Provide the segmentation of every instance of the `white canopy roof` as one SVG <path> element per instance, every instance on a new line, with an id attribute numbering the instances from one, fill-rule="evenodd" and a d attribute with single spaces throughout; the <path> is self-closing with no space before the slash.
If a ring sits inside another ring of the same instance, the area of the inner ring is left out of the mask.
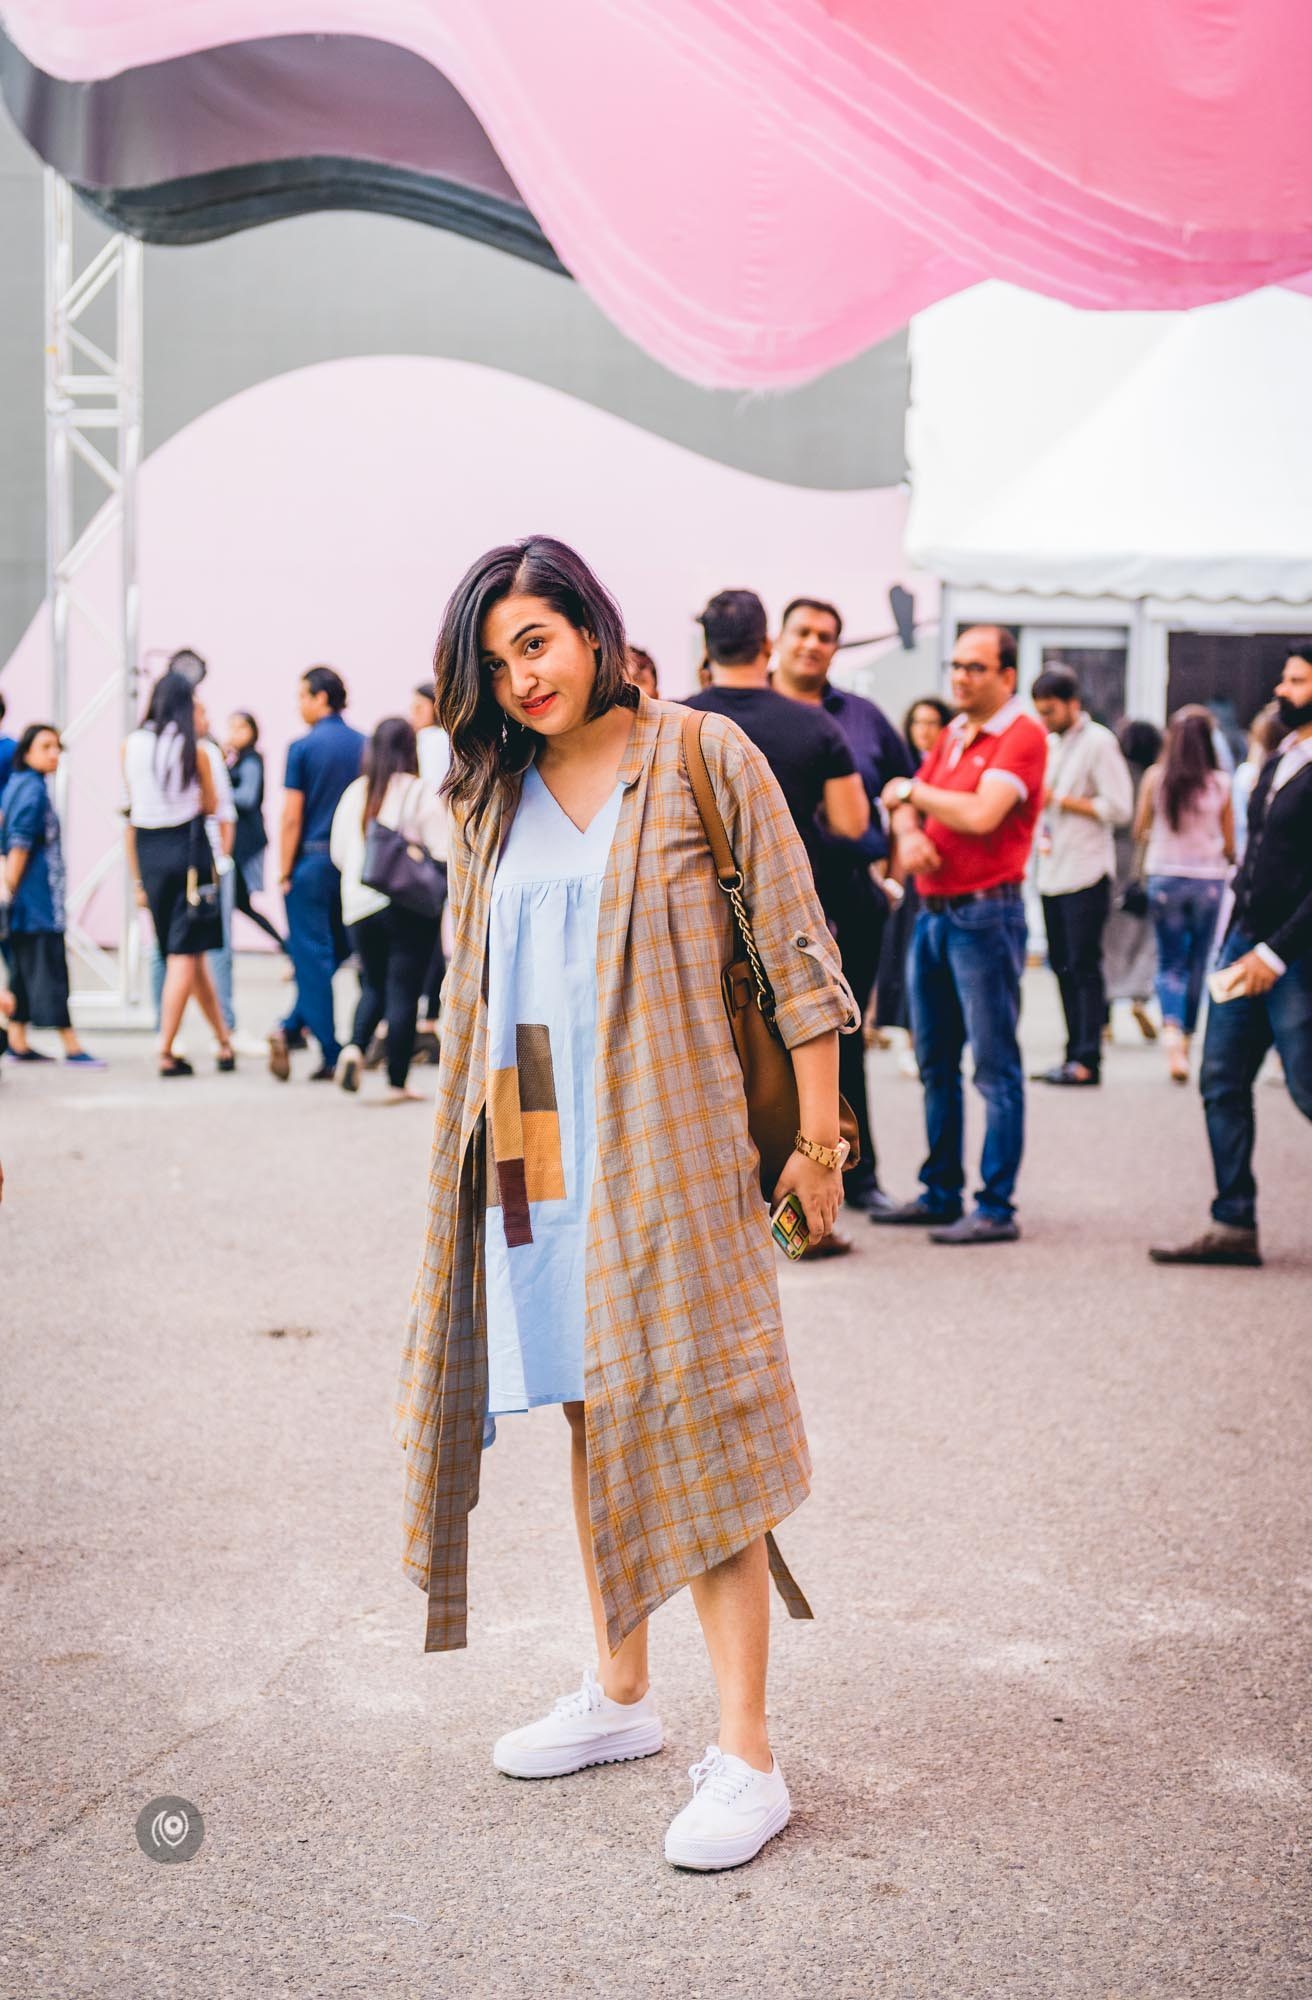
<path id="1" fill-rule="evenodd" d="M 909 444 L 912 492 L 907 541 L 912 562 L 951 585 L 1053 594 L 1305 603 L 1312 599 L 1312 299 L 1276 289 L 1182 314 L 1084 312 L 992 282 L 930 309 L 912 321 Z"/>

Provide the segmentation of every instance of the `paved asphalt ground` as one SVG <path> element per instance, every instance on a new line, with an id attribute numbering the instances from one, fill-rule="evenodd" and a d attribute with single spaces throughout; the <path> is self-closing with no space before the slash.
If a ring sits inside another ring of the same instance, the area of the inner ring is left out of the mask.
<path id="1" fill-rule="evenodd" d="M 108 1075 L 8 1070 L 0 1084 L 4 1607 L 7 1872 L 0 1993 L 33 1996 L 763 1995 L 968 2000 L 1250 2000 L 1312 1994 L 1307 1872 L 1311 1138 L 1278 1086 L 1260 1089 L 1265 1270 L 1211 1274 L 1150 1268 L 1145 1246 L 1201 1221 L 1209 1185 L 1198 1098 L 1167 1083 L 1158 1053 L 1128 1042 L 1114 1050 L 1101 1094 L 1033 1093 L 1020 1245 L 957 1252 L 856 1222 L 857 1256 L 782 1276 L 792 1350 L 816 1464 L 815 1493 L 780 1538 L 818 1612 L 814 1625 L 777 1621 L 771 1700 L 776 1746 L 793 1791 L 794 1821 L 751 1868 L 713 1878 L 676 1874 L 661 1859 L 662 1833 L 714 1728 L 710 1683 L 689 1604 L 677 1600 L 654 1621 L 655 1682 L 669 1737 L 663 1756 L 532 1786 L 493 1773 L 491 1740 L 576 1683 L 590 1646 L 566 1503 L 566 1429 L 555 1410 L 502 1424 L 473 1528 L 470 1650 L 424 1657 L 422 1596 L 398 1569 L 400 1461 L 388 1438 L 391 1392 L 422 1215 L 429 1116 L 301 1081 L 279 1088 L 252 1059 L 235 1076 L 157 1083 L 145 1037 L 101 1037 Z M 871 1064 L 887 1182 L 909 1193 L 921 1143 L 919 1088 L 881 1054 Z M 185 1866 L 152 1863 L 133 1837 L 143 1804 L 176 1793 L 201 1809 L 206 1838 Z M 244 962 L 239 989 L 247 1033 L 266 1028 L 280 994 L 267 965 Z M 1033 974 L 1026 1030 L 1032 1062 L 1056 1053 L 1051 986 Z"/>

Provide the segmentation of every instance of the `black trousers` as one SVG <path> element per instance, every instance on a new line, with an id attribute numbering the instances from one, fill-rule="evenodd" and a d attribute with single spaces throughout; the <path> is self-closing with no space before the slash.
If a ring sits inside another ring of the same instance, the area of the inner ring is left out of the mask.
<path id="1" fill-rule="evenodd" d="M 844 973 L 864 1020 L 879 965 L 881 944 L 889 910 L 886 897 L 864 878 L 840 898 L 831 897 L 827 913 L 833 927 Z M 856 1115 L 861 1161 L 847 1179 L 848 1192 L 854 1194 L 878 1185 L 877 1155 L 869 1114 L 864 1035 L 861 1031 L 839 1035 L 839 1089 Z"/>
<path id="2" fill-rule="evenodd" d="M 69 980 L 63 932 L 12 932 L 4 951 L 15 1005 L 12 1019 L 15 1025 L 66 1030 L 72 1026 L 69 1008 Z"/>
<path id="3" fill-rule="evenodd" d="M 382 1019 L 387 1021 L 386 1053 L 389 1081 L 396 1090 L 404 1088 L 414 1051 L 418 1004 L 431 959 L 437 921 L 393 904 L 350 928 L 349 937 L 361 967 L 361 990 L 352 1032 L 352 1044 L 366 1052 Z"/>
<path id="4" fill-rule="evenodd" d="M 1102 959 L 1102 936 L 1110 911 L 1111 880 L 1106 876 L 1092 886 L 1066 894 L 1042 897 L 1050 965 L 1058 981 L 1067 1030 L 1066 1061 L 1080 1064 L 1098 1075 L 1101 1055 L 1101 1034 L 1107 1012 Z"/>

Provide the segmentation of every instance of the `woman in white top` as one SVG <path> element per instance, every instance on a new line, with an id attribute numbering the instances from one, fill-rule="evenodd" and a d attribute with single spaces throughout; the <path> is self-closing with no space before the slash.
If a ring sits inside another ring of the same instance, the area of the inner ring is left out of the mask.
<path id="1" fill-rule="evenodd" d="M 141 727 L 130 734 L 123 748 L 127 859 L 139 906 L 150 910 L 159 947 L 166 963 L 160 1006 L 159 1074 L 169 1077 L 192 1075 L 192 1066 L 172 1052 L 187 1001 L 194 997 L 215 1034 L 219 1069 L 231 1072 L 236 1062 L 205 953 L 222 949 L 223 931 L 217 883 L 204 820 L 218 809 L 210 752 L 196 738 L 193 685 L 181 674 L 170 670 L 156 683 Z"/>
<path id="2" fill-rule="evenodd" d="M 330 835 L 330 856 L 340 872 L 343 919 L 360 966 L 361 988 L 351 1039 L 338 1058 L 337 1079 L 343 1090 L 358 1091 L 365 1052 L 381 1022 L 385 1019 L 389 1101 L 401 1102 L 416 1098 L 406 1087 L 414 1049 L 418 1004 L 438 936 L 440 901 L 430 913 L 406 907 L 363 883 L 368 828 L 374 821 L 395 831 L 437 862 L 445 861 L 445 810 L 434 792 L 420 777 L 414 728 L 403 718 L 393 717 L 379 723 L 364 754 L 362 775 L 347 787 L 336 808 Z"/>
<path id="3" fill-rule="evenodd" d="M 1224 889 L 1235 858 L 1234 818 L 1229 776 L 1218 767 L 1213 718 L 1205 707 L 1189 704 L 1171 716 L 1158 762 L 1147 771 L 1141 784 L 1134 827 L 1136 840 L 1147 843 L 1145 877 L 1158 954 L 1156 988 L 1164 1025 L 1164 1039 L 1171 1079 L 1185 1084 L 1189 1079 L 1189 1044 L 1195 1028 Z"/>

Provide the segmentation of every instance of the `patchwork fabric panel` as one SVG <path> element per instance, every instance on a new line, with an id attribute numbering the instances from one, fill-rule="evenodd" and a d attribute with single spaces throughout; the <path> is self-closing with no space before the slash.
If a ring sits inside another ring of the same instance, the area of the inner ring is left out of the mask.
<path id="1" fill-rule="evenodd" d="M 507 1247 L 518 1247 L 533 1242 L 529 1203 L 566 1198 L 559 1115 L 549 1029 L 545 1024 L 519 1024 L 516 1030 L 516 1067 L 491 1071 L 488 1090 L 489 1206 L 501 1207 Z"/>

